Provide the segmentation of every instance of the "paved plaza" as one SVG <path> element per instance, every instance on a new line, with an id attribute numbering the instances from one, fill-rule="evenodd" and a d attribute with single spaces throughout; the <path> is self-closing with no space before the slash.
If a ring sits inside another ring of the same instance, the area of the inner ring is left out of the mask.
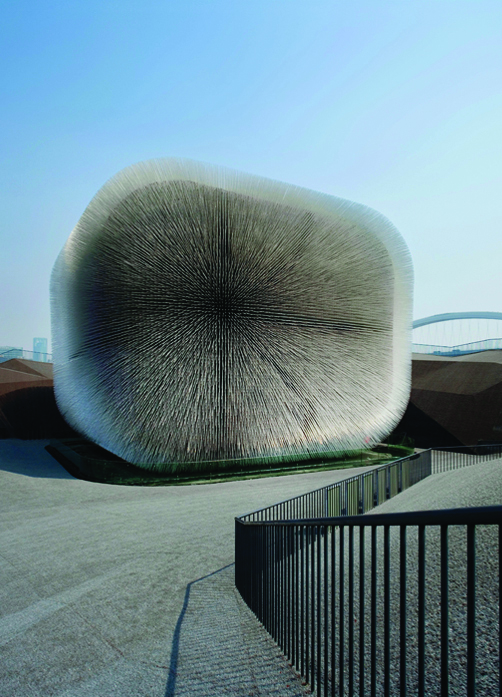
<path id="1" fill-rule="evenodd" d="M 0 440 L 0 690 L 1 697 L 80 697 L 194 695 L 302 695 L 303 687 L 233 587 L 234 517 L 347 477 L 347 470 L 202 485 L 163 487 L 126 487 L 87 482 L 73 478 L 44 449 L 47 441 Z"/>

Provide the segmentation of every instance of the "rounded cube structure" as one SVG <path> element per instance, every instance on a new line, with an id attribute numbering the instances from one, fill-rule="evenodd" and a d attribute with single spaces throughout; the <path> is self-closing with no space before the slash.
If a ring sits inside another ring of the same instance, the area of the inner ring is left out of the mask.
<path id="1" fill-rule="evenodd" d="M 209 468 L 214 461 L 281 456 L 291 460 L 315 453 L 351 450 L 372 445 L 394 428 L 406 406 L 410 390 L 412 277 L 411 259 L 403 239 L 387 219 L 365 206 L 287 184 L 185 160 L 166 159 L 143 162 L 123 170 L 104 185 L 89 204 L 55 262 L 51 282 L 51 297 L 55 391 L 58 404 L 68 423 L 91 440 L 133 464 L 168 472 L 196 462 Z"/>

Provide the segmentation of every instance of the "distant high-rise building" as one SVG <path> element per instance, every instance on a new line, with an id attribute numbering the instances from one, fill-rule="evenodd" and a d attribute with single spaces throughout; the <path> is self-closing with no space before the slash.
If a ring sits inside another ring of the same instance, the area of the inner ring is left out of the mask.
<path id="1" fill-rule="evenodd" d="M 47 358 L 47 350 L 48 342 L 47 338 L 33 338 L 33 360 L 45 362 Z"/>

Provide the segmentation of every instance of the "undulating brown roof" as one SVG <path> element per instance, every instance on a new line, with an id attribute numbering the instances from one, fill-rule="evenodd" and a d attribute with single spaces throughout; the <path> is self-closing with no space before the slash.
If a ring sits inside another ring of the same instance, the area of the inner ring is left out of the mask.
<path id="1" fill-rule="evenodd" d="M 422 447 L 460 443 L 467 445 L 483 442 L 502 442 L 502 349 L 454 357 L 445 357 L 414 354 L 412 365 L 412 387 L 409 407 L 395 432 L 404 432 L 415 441 L 416 445 Z"/>
<path id="2" fill-rule="evenodd" d="M 12 359 L 0 364 L 0 437 L 33 438 L 69 437 L 76 434 L 64 420 L 59 411 L 55 400 L 52 376 L 53 364 L 19 359 Z"/>
<path id="3" fill-rule="evenodd" d="M 0 364 L 0 396 L 28 387 L 37 387 L 53 386 L 52 374 L 52 364 L 39 364 L 46 366 L 51 365 L 49 369 L 45 371 L 49 376 L 44 375 L 41 371 L 36 371 L 31 364 L 37 363 L 33 361 L 25 361 L 17 359 L 13 359 Z"/>
<path id="4" fill-rule="evenodd" d="M 10 370 L 49 379 L 53 379 L 53 364 L 23 359 L 14 358 L 0 364 L 0 369 L 5 370 Z"/>

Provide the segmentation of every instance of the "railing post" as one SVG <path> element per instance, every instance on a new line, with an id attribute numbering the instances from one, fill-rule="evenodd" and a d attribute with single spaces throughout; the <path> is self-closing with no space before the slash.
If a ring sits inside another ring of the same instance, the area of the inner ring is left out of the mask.
<path id="1" fill-rule="evenodd" d="M 292 648 L 292 664 L 299 670 L 298 650 L 299 634 L 299 554 L 298 539 L 299 539 L 297 526 L 294 526 L 292 530 L 293 536 L 293 548 L 294 552 L 293 559 L 294 564 L 293 573 L 294 578 L 293 599 L 294 608 L 293 613 L 293 625 Z"/>
<path id="2" fill-rule="evenodd" d="M 468 697 L 475 697 L 476 691 L 475 641 L 476 626 L 475 619 L 475 611 L 476 565 L 475 540 L 475 525 L 470 523 L 467 527 L 467 693 Z"/>
<path id="3" fill-rule="evenodd" d="M 334 526 L 331 526 L 331 600 L 331 670 L 332 694 L 335 694 L 336 676 L 336 628 L 335 624 L 336 616 L 336 530 Z"/>
<path id="4" fill-rule="evenodd" d="M 372 551 L 371 582 L 371 697 L 376 697 L 376 602 L 377 580 L 377 534 L 376 526 L 372 525 L 372 543 L 371 547 Z"/>
<path id="5" fill-rule="evenodd" d="M 321 659 L 322 655 L 321 642 L 321 527 L 317 525 L 316 530 L 317 565 L 316 577 L 317 597 L 317 649 L 316 653 L 317 675 L 317 693 L 320 694 L 321 682 Z"/>
<path id="6" fill-rule="evenodd" d="M 425 697 L 425 525 L 421 524 L 418 528 L 419 543 L 418 552 L 418 697 Z"/>
<path id="7" fill-rule="evenodd" d="M 440 527 L 441 533 L 441 560 L 440 564 L 441 568 L 441 668 L 441 697 L 448 697 L 449 693 L 449 609 L 448 586 L 448 526 L 444 524 Z"/>
<path id="8" fill-rule="evenodd" d="M 351 524 L 349 527 L 349 537 L 348 541 L 349 547 L 349 564 L 348 613 L 349 634 L 348 635 L 349 657 L 348 673 L 349 689 L 349 697 L 353 697 L 354 687 L 354 555 L 353 534 L 354 528 Z"/>
<path id="9" fill-rule="evenodd" d="M 384 695 L 388 697 L 390 693 L 390 529 L 388 525 L 384 525 L 384 576 L 383 580 L 384 590 Z"/>
<path id="10" fill-rule="evenodd" d="M 304 526 L 305 558 L 305 571 L 304 569 L 305 577 L 304 610 L 305 614 L 305 624 L 304 628 L 305 636 L 305 668 L 304 673 L 305 679 L 308 683 L 310 680 L 310 659 L 311 655 L 310 648 L 310 599 L 312 591 L 311 588 L 312 586 L 310 574 L 310 557 L 311 539 L 310 541 L 311 530 L 309 526 Z"/>
<path id="11" fill-rule="evenodd" d="M 339 531 L 339 643 L 339 692 L 342 696 L 344 693 L 344 646 L 345 642 L 344 627 L 344 555 L 344 526 L 340 524 Z"/>
<path id="12" fill-rule="evenodd" d="M 304 591 L 305 585 L 304 562 L 304 527 L 299 525 L 298 530 L 300 549 L 300 585 L 299 589 L 300 593 L 299 600 L 299 627 L 300 647 L 298 665 L 299 671 L 302 676 L 305 676 L 305 665 L 304 650 L 305 646 L 304 633 Z"/>
<path id="13" fill-rule="evenodd" d="M 310 682 L 312 689 L 315 689 L 315 671 L 316 665 L 315 648 L 316 644 L 315 621 L 315 601 L 316 597 L 315 588 L 315 543 L 314 545 L 315 530 L 314 526 L 310 526 L 311 541 L 310 546 L 311 578 L 311 592 L 310 596 L 311 602 L 311 610 L 310 614 L 311 628 L 311 650 L 310 654 L 311 672 Z"/>
<path id="14" fill-rule="evenodd" d="M 359 543 L 360 547 L 359 564 L 359 590 L 360 594 L 359 603 L 359 670 L 360 697 L 364 697 L 365 656 L 364 654 L 365 646 L 365 568 L 364 525 L 360 525 L 360 536 Z"/>
<path id="15" fill-rule="evenodd" d="M 406 601 L 407 572 L 406 535 L 406 526 L 401 524 L 400 529 L 400 691 L 401 697 L 406 697 L 407 676 L 406 671 L 407 622 Z"/>
<path id="16" fill-rule="evenodd" d="M 324 534 L 323 538 L 324 544 L 323 550 L 324 564 L 324 578 L 323 582 L 324 588 L 324 599 L 323 603 L 324 611 L 324 673 L 323 677 L 324 687 L 324 697 L 328 697 L 328 647 L 329 643 L 328 606 L 329 589 L 328 586 L 328 527 L 327 525 L 323 527 Z"/>

